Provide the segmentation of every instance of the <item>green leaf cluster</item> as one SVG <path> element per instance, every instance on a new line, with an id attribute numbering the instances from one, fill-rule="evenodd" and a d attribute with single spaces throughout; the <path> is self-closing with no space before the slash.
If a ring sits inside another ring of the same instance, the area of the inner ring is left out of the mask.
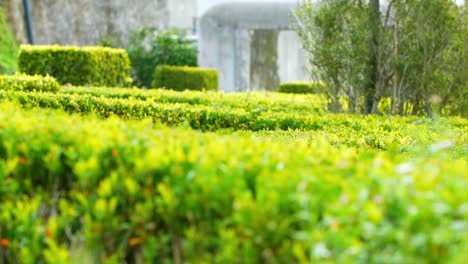
<path id="1" fill-rule="evenodd" d="M 120 40 L 118 35 L 111 35 L 104 38 L 98 44 L 102 46 L 124 48 L 127 50 L 132 66 L 132 76 L 134 81 L 134 85 L 141 87 L 151 88 L 154 81 L 154 72 L 156 67 L 161 65 L 184 66 L 197 66 L 198 51 L 194 40 L 188 37 L 186 31 L 181 29 L 170 29 L 165 31 L 161 31 L 153 28 L 143 28 L 143 29 L 131 32 L 130 37 L 125 41 Z"/>

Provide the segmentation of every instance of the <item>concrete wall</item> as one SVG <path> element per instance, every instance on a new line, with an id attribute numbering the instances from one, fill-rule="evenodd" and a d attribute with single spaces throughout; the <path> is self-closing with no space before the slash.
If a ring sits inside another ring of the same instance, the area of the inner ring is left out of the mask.
<path id="1" fill-rule="evenodd" d="M 260 90 L 275 91 L 279 86 L 280 81 L 279 74 L 278 47 L 279 41 L 279 31 L 273 30 L 252 30 L 250 36 L 250 89 L 255 90 Z"/>
<path id="2" fill-rule="evenodd" d="M 85 45 L 94 44 L 99 40 L 108 35 L 118 35 L 125 39 L 131 31 L 140 29 L 144 27 L 155 27 L 164 29 L 171 27 L 192 28 L 193 20 L 196 15 L 196 0 L 75 0 L 30 0 L 35 38 L 37 44 L 50 44 Z M 10 23 L 16 36 L 20 41 L 25 42 L 26 38 L 23 11 L 22 0 L 0 0 L 0 4 L 8 10 Z"/>
<path id="3" fill-rule="evenodd" d="M 198 16 L 199 17 L 200 17 L 207 11 L 211 8 L 217 5 L 230 2 L 257 2 L 261 1 L 266 2 L 285 2 L 296 3 L 299 1 L 297 0 L 254 0 L 256 1 L 250 0 L 252 1 L 246 0 L 197 0 L 198 8 L 197 12 Z"/>
<path id="4" fill-rule="evenodd" d="M 199 59 L 200 66 L 215 68 L 220 72 L 220 89 L 226 91 L 265 90 L 277 90 L 279 82 L 307 80 L 305 53 L 302 49 L 300 41 L 296 33 L 292 31 L 289 18 L 290 10 L 295 8 L 295 4 L 290 4 L 286 1 L 263 3 L 263 1 L 251 1 L 252 3 L 243 3 L 239 4 L 233 3 L 218 5 L 206 12 L 200 20 L 199 43 L 200 50 Z"/>
<path id="5" fill-rule="evenodd" d="M 286 82 L 303 80 L 307 80 L 308 73 L 306 56 L 305 52 L 302 48 L 301 40 L 298 36 L 294 31 L 290 30 L 291 31 L 282 31 L 279 33 L 278 44 L 278 60 L 279 74 L 280 82 Z"/>

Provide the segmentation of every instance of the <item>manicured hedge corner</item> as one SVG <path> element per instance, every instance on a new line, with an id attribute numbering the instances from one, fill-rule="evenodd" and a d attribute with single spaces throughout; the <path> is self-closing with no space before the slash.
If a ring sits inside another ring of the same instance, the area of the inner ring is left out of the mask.
<path id="1" fill-rule="evenodd" d="M 183 66 L 185 67 L 173 66 L 160 66 L 156 68 L 155 79 L 153 83 L 153 87 L 171 89 L 180 91 L 187 90 L 218 90 L 218 72 L 213 69 L 194 67 Z"/>
<path id="2" fill-rule="evenodd" d="M 324 88 L 322 83 L 312 82 L 287 82 L 289 83 L 284 83 L 280 84 L 279 91 L 279 92 L 286 93 L 309 94 L 308 93 L 312 94 L 319 93 L 324 90 L 322 89 Z"/>
<path id="3" fill-rule="evenodd" d="M 85 47 L 59 46 L 55 45 L 51 46 L 40 46 L 22 45 L 19 52 L 18 59 L 19 68 L 20 72 L 33 75 L 36 74 L 53 76 L 62 84 L 84 85 L 103 86 L 127 86 L 131 84 L 130 69 L 130 61 L 128 55 L 125 50 L 102 47 Z"/>
<path id="4" fill-rule="evenodd" d="M 30 91 L 39 91 L 56 92 L 60 90 L 60 85 L 53 77 L 47 76 L 41 76 L 37 75 L 33 76 L 22 74 L 18 74 L 14 75 L 0 75 L 0 90 Z"/>

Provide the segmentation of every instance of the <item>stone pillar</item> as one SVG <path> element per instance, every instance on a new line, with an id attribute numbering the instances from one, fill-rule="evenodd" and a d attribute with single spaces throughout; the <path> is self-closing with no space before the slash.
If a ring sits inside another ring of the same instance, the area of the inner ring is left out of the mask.
<path id="1" fill-rule="evenodd" d="M 217 69 L 219 73 L 219 89 L 228 92 L 236 90 L 236 68 L 235 61 L 238 54 L 236 51 L 236 30 L 228 26 L 222 26 L 210 18 L 204 18 L 200 21 L 199 44 L 199 51 L 198 62 L 200 66 Z"/>
<path id="2" fill-rule="evenodd" d="M 279 34 L 278 45 L 278 61 L 280 82 L 287 82 L 294 81 L 307 80 L 308 76 L 306 66 L 307 64 L 306 55 L 301 45 L 301 41 L 295 32 L 290 30 L 285 31 L 281 31 Z"/>
<path id="3" fill-rule="evenodd" d="M 230 90 L 241 91 L 246 91 L 251 89 L 250 84 L 251 65 L 250 64 L 251 52 L 250 39 L 251 41 L 250 31 L 246 29 L 240 28 L 235 30 L 235 38 L 234 61 L 235 67 L 233 89 Z"/>
<path id="4" fill-rule="evenodd" d="M 250 44 L 252 50 L 250 60 L 250 77 L 251 89 L 257 91 L 276 91 L 279 86 L 278 65 L 278 31 L 274 30 L 252 30 L 252 38 Z"/>

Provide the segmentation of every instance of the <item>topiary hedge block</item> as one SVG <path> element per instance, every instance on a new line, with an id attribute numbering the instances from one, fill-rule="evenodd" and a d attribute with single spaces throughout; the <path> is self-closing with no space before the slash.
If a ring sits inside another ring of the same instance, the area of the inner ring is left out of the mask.
<path id="1" fill-rule="evenodd" d="M 18 59 L 19 68 L 20 72 L 32 75 L 36 74 L 53 76 L 62 84 L 105 86 L 127 86 L 131 84 L 130 69 L 130 61 L 127 52 L 122 49 L 117 49 L 105 47 L 83 47 L 61 46 L 54 45 L 50 46 L 40 46 L 22 45 L 19 52 Z"/>
<path id="2" fill-rule="evenodd" d="M 22 74 L 18 74 L 14 75 L 0 75 L 0 90 L 30 91 L 39 91 L 56 92 L 60 90 L 60 85 L 53 77 L 47 76 L 41 76 L 37 75 L 33 76 Z"/>
<path id="3" fill-rule="evenodd" d="M 286 93 L 295 93 L 299 94 L 318 93 L 322 92 L 325 86 L 321 83 L 315 82 L 287 82 L 289 83 L 284 83 L 280 84 L 279 91 L 279 92 Z"/>
<path id="4" fill-rule="evenodd" d="M 180 91 L 187 90 L 218 90 L 218 72 L 213 69 L 194 67 L 182 66 L 184 67 L 174 66 L 160 66 L 156 68 L 155 75 L 155 79 L 152 86 L 154 87 L 171 89 Z"/>

